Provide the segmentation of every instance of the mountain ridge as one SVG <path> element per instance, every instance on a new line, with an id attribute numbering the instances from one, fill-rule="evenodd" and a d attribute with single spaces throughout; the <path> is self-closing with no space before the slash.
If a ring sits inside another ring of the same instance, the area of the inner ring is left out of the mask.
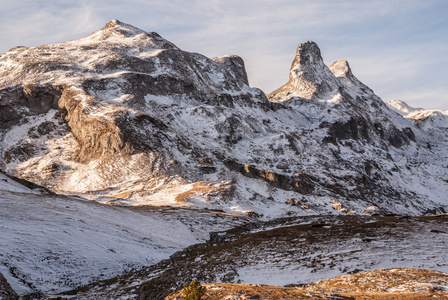
<path id="1" fill-rule="evenodd" d="M 42 299 L 72 289 L 69 297 L 104 299 L 119 297 L 161 299 L 194 278 L 204 282 L 224 282 L 300 284 L 344 274 L 379 268 L 427 268 L 447 272 L 445 237 L 448 185 L 448 123 L 446 111 L 419 110 L 409 114 L 398 111 L 396 106 L 407 109 L 404 103 L 385 103 L 366 85 L 357 79 L 347 61 L 340 60 L 327 67 L 323 62 L 321 49 L 313 41 L 300 44 L 294 57 L 288 83 L 269 94 L 250 86 L 243 59 L 234 55 L 212 58 L 184 51 L 155 33 L 150 33 L 113 19 L 101 29 L 84 38 L 58 44 L 15 48 L 0 56 L 0 171 L 0 189 L 2 240 L 0 244 L 0 272 L 20 296 Z M 12 294 L 6 283 L 1 283 L 0 293 Z M 435 294 L 445 294 L 446 285 L 427 287 L 440 289 Z"/>
<path id="2" fill-rule="evenodd" d="M 410 121 L 391 111 L 375 93 L 355 77 L 346 61 L 340 60 L 328 67 L 323 63 L 320 48 L 313 42 L 300 43 L 292 64 L 288 83 L 266 96 L 261 90 L 249 86 L 243 60 L 236 55 L 210 59 L 196 53 L 185 52 L 155 33 L 149 33 L 113 19 L 104 28 L 78 40 L 30 48 L 16 48 L 0 56 L 0 103 L 3 113 L 0 120 L 3 168 L 14 174 L 60 192 L 75 193 L 92 200 L 119 205 L 174 205 L 217 208 L 230 212 L 245 213 L 255 211 L 258 216 L 270 217 L 291 214 L 335 213 L 333 205 L 339 203 L 350 211 L 361 211 L 372 205 L 387 213 L 419 214 L 428 211 L 446 211 L 447 204 L 443 195 L 447 190 L 447 171 L 438 161 L 445 141 L 429 151 L 427 145 L 433 137 Z M 432 181 L 420 179 L 418 163 L 424 166 L 425 173 Z M 297 208 L 290 205 L 287 199 L 302 202 Z M 403 178 L 414 183 L 409 185 Z"/>

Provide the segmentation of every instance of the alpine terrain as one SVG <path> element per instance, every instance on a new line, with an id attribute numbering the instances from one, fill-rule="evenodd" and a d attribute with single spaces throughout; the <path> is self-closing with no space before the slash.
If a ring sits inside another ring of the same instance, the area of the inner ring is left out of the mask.
<path id="1" fill-rule="evenodd" d="M 113 19 L 103 28 L 84 38 L 57 44 L 34 47 L 15 47 L 0 57 L 0 299 L 57 297 L 61 293 L 80 299 L 162 299 L 193 279 L 209 282 L 294 285 L 380 268 L 416 268 L 448 272 L 446 217 L 448 206 L 448 111 L 413 108 L 398 100 L 385 102 L 354 76 L 347 61 L 340 60 L 327 67 L 316 44 L 309 41 L 298 45 L 286 84 L 269 94 L 250 86 L 242 58 L 232 55 L 211 58 L 182 50 L 156 33 L 150 33 Z M 431 292 L 444 294 L 448 287 L 444 276 Z M 299 291 L 308 295 L 324 284 Z M 335 288 L 321 295 L 339 297 Z M 411 285 L 417 289 L 434 281 Z M 389 292 L 401 292 L 398 286 Z"/>

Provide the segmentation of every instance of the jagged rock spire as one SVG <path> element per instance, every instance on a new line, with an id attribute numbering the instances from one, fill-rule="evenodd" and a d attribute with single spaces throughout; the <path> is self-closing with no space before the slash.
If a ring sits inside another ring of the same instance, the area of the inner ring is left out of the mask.
<path id="1" fill-rule="evenodd" d="M 291 67 L 291 69 L 293 69 L 298 65 L 304 66 L 302 65 L 308 66 L 313 64 L 317 62 L 322 62 L 323 60 L 322 59 L 320 50 L 318 46 L 315 42 L 311 41 L 307 41 L 304 43 L 299 44 L 296 51 L 296 55 Z"/>
<path id="2" fill-rule="evenodd" d="M 353 75 L 348 61 L 344 60 L 339 60 L 330 65 L 329 69 L 340 82 L 344 85 L 349 86 L 362 93 L 366 93 L 372 96 L 374 93 L 369 87 L 365 85 Z"/>
<path id="3" fill-rule="evenodd" d="M 319 94 L 323 94 L 338 89 L 339 85 L 337 80 L 335 77 L 324 63 L 321 54 L 320 50 L 316 43 L 311 41 L 307 41 L 298 45 L 295 57 L 290 69 L 289 80 L 285 85 L 268 95 L 271 101 L 283 101 L 292 97 L 296 97 L 310 99 L 317 97 Z"/>
<path id="4" fill-rule="evenodd" d="M 350 67 L 348 62 L 345 60 L 339 60 L 335 62 L 329 67 L 329 68 L 336 77 L 345 77 L 349 78 L 353 77 L 353 75 Z"/>

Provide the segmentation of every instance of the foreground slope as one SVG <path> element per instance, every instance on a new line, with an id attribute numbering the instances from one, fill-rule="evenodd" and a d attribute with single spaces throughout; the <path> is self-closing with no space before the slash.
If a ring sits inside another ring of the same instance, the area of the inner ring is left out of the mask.
<path id="1" fill-rule="evenodd" d="M 16 293 L 11 287 L 1 273 L 0 276 L 0 299 L 4 299 L 13 300 L 19 299 L 19 297 Z"/>
<path id="2" fill-rule="evenodd" d="M 117 299 L 124 296 L 133 299 L 163 299 L 171 292 L 181 289 L 183 285 L 192 281 L 275 285 L 280 286 L 308 284 L 338 276 L 383 268 L 412 268 L 427 269 L 448 272 L 448 255 L 445 250 L 448 245 L 446 226 L 448 221 L 448 215 L 417 217 L 345 215 L 347 216 L 311 216 L 279 219 L 249 224 L 213 234 L 207 242 L 189 247 L 173 255 L 168 259 L 150 267 L 102 282 L 98 282 L 72 292 L 76 299 Z M 410 270 L 407 281 L 405 278 L 406 272 L 398 274 L 402 279 L 402 284 L 409 287 L 417 283 Z M 361 275 L 359 286 L 364 282 Z M 377 285 L 371 285 L 372 291 Z"/>
<path id="3" fill-rule="evenodd" d="M 208 240 L 210 230 L 229 228 L 230 224 L 239 224 L 238 218 L 199 211 L 192 214 L 187 211 L 130 209 L 105 205 L 79 199 L 46 194 L 23 186 L 11 178 L 0 173 L 0 225 L 1 229 L 0 256 L 0 272 L 19 295 L 32 295 L 31 299 L 45 298 L 45 295 L 61 292 L 98 280 L 113 277 L 134 270 L 154 264 L 189 245 Z"/>
<path id="4" fill-rule="evenodd" d="M 446 157 L 445 141 L 436 149 L 428 149 L 427 144 L 432 138 L 428 133 L 389 109 L 373 92 L 353 75 L 347 61 L 339 61 L 328 67 L 323 63 L 318 45 L 309 41 L 299 46 L 291 69 L 289 83 L 267 96 L 258 89 L 249 87 L 242 59 L 236 56 L 213 58 L 183 51 L 155 33 L 148 33 L 113 19 L 102 29 L 85 38 L 58 44 L 31 48 L 17 47 L 0 56 L 0 104 L 2 111 L 0 122 L 3 168 L 12 173 L 58 191 L 81 194 L 90 199 L 117 205 L 167 205 L 217 208 L 240 213 L 254 211 L 251 215 L 269 217 L 325 213 L 334 211 L 381 211 L 387 213 L 414 214 L 445 211 L 447 206 L 448 181 L 447 166 L 440 160 Z"/>

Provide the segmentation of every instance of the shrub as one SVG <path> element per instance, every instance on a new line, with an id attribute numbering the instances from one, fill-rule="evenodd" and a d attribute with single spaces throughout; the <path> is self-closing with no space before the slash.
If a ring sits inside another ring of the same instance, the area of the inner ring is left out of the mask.
<path id="1" fill-rule="evenodd" d="M 185 296 L 185 300 L 200 300 L 203 298 L 201 297 L 205 295 L 207 289 L 198 282 L 197 282 L 193 280 L 189 285 L 185 284 L 183 289 Z"/>

